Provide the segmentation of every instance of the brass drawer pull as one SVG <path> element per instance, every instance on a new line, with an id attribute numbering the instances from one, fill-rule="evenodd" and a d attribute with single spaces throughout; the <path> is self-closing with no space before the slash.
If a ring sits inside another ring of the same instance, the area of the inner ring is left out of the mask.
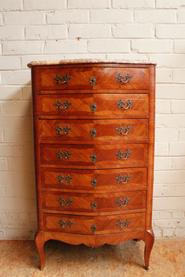
<path id="1" fill-rule="evenodd" d="M 130 176 L 126 175 L 119 175 L 115 177 L 117 183 L 120 184 L 125 184 L 129 182 L 130 178 Z"/>
<path id="2" fill-rule="evenodd" d="M 97 77 L 93 76 L 89 78 L 89 83 L 91 86 L 95 86 L 96 84 L 96 78 Z"/>
<path id="3" fill-rule="evenodd" d="M 94 163 L 96 163 L 97 159 L 96 154 L 94 152 L 90 157 L 91 161 Z"/>
<path id="4" fill-rule="evenodd" d="M 123 207 L 127 206 L 129 202 L 129 198 L 127 197 L 123 198 L 116 198 L 115 202 L 119 207 Z"/>
<path id="5" fill-rule="evenodd" d="M 62 160 L 67 160 L 71 157 L 71 153 L 68 151 L 61 151 L 59 150 L 56 154 L 57 159 Z"/>
<path id="6" fill-rule="evenodd" d="M 131 128 L 131 126 L 119 126 L 121 127 L 116 127 L 115 129 L 117 133 L 117 134 L 126 136 L 126 134 L 127 136 Z"/>
<path id="7" fill-rule="evenodd" d="M 96 107 L 97 109 L 96 103 L 94 103 L 90 105 L 90 109 L 92 112 L 96 112 Z"/>
<path id="8" fill-rule="evenodd" d="M 62 229 L 68 228 L 72 228 L 70 227 L 75 223 L 71 221 L 66 221 L 62 219 L 61 220 L 60 219 L 58 223 L 59 225 Z"/>
<path id="9" fill-rule="evenodd" d="M 96 137 L 97 133 L 96 129 L 94 128 L 90 130 L 90 136 L 92 137 Z"/>
<path id="10" fill-rule="evenodd" d="M 58 111 L 66 111 L 70 108 L 72 104 L 67 100 L 63 102 L 59 101 L 61 100 L 56 100 L 56 103 L 55 101 L 54 105 Z"/>
<path id="11" fill-rule="evenodd" d="M 97 208 L 97 204 L 96 201 L 92 201 L 90 204 L 90 205 L 92 209 L 96 209 Z"/>
<path id="12" fill-rule="evenodd" d="M 128 149 L 125 151 L 118 150 L 118 152 L 116 154 L 117 159 L 120 160 L 127 160 L 131 155 L 131 151 Z"/>
<path id="13" fill-rule="evenodd" d="M 71 78 L 68 74 L 62 75 L 64 76 L 57 74 L 54 78 L 55 81 L 57 85 L 66 85 L 69 83 L 67 82 L 71 80 Z"/>
<path id="14" fill-rule="evenodd" d="M 68 135 L 71 129 L 72 128 L 67 127 L 69 126 L 63 127 L 58 126 L 54 129 L 56 130 L 56 134 L 59 135 Z"/>
<path id="15" fill-rule="evenodd" d="M 69 198 L 67 199 L 62 198 L 64 197 L 59 197 L 58 201 L 61 207 L 67 207 L 71 206 L 71 205 L 73 202 L 73 200 Z"/>
<path id="16" fill-rule="evenodd" d="M 92 233 L 95 233 L 97 229 L 96 225 L 94 223 L 93 226 L 92 224 L 90 228 Z"/>
<path id="17" fill-rule="evenodd" d="M 117 220 L 116 225 L 121 229 L 127 228 L 130 222 L 126 219 L 127 220 Z"/>
<path id="18" fill-rule="evenodd" d="M 60 183 L 66 184 L 70 184 L 72 179 L 72 176 L 68 175 L 65 176 L 59 175 L 56 177 L 57 182 Z"/>
<path id="19" fill-rule="evenodd" d="M 91 185 L 95 188 L 97 184 L 97 180 L 95 178 L 91 180 Z"/>
<path id="20" fill-rule="evenodd" d="M 117 81 L 121 84 L 126 84 L 132 79 L 132 75 L 128 74 L 128 73 L 124 75 L 123 75 L 120 73 L 116 73 L 115 76 L 116 81 Z"/>
<path id="21" fill-rule="evenodd" d="M 127 100 L 125 101 L 120 99 L 119 101 L 118 99 L 117 106 L 118 108 L 123 110 L 127 110 L 132 108 L 133 106 L 133 102 L 131 100 Z"/>

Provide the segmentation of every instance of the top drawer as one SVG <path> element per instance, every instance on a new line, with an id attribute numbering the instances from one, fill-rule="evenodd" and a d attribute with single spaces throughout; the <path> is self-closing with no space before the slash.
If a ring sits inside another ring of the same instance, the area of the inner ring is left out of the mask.
<path id="1" fill-rule="evenodd" d="M 58 90 L 66 89 L 93 89 L 97 90 L 104 89 L 126 89 L 131 90 L 144 89 L 144 90 L 149 88 L 149 72 L 148 68 L 135 68 L 113 67 L 63 67 L 57 66 L 49 68 L 39 68 L 36 75 L 38 87 L 41 90 L 60 89 Z"/>

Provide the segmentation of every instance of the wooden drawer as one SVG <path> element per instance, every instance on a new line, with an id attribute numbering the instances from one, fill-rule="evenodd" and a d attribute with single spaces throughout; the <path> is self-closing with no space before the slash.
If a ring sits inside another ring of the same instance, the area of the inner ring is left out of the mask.
<path id="1" fill-rule="evenodd" d="M 40 89 L 53 89 L 57 90 L 78 89 L 89 89 L 87 90 L 95 89 L 132 89 L 132 90 L 139 89 L 149 89 L 149 70 L 146 68 L 139 68 L 107 67 L 96 68 L 90 67 L 72 67 L 61 67 L 43 68 L 38 71 L 37 76 L 37 82 Z"/>
<path id="2" fill-rule="evenodd" d="M 48 214 L 44 214 L 43 218 L 44 220 L 44 229 L 52 231 L 60 231 L 65 233 L 84 234 L 107 234 L 124 232 L 141 231 L 145 229 L 145 213 L 137 213 L 135 214 L 130 214 L 124 215 L 124 214 L 108 216 L 99 216 L 95 217 L 83 216 L 73 216 L 63 215 L 55 214 L 57 215 Z"/>
<path id="3" fill-rule="evenodd" d="M 49 189 L 56 189 L 64 191 L 68 190 L 77 191 L 83 191 L 85 190 L 94 192 L 95 191 L 115 191 L 134 190 L 145 189 L 147 184 L 147 168 L 136 168 L 138 169 L 132 168 L 123 169 L 101 170 L 86 170 L 56 169 L 50 170 L 52 169 L 43 168 L 41 171 L 41 182 L 43 187 Z"/>
<path id="4" fill-rule="evenodd" d="M 126 142 L 134 141 L 135 142 L 146 142 L 148 138 L 148 120 L 144 119 L 124 119 L 122 120 L 118 119 L 116 120 L 38 120 L 38 125 L 40 141 L 51 141 L 63 143 L 71 143 L 75 142 L 82 143 L 102 142 L 109 141 L 110 143 L 121 142 L 125 141 Z"/>
<path id="5" fill-rule="evenodd" d="M 77 193 L 69 193 L 61 192 L 63 193 L 55 192 L 48 191 L 43 193 L 43 209 L 62 211 L 75 212 L 108 212 L 129 210 L 144 209 L 146 208 L 146 191 L 126 192 L 113 193 L 101 194 Z"/>
<path id="6" fill-rule="evenodd" d="M 108 118 L 121 117 L 119 118 L 130 117 L 134 118 L 141 117 L 148 117 L 148 108 L 149 110 L 148 101 L 148 94 L 126 94 L 122 95 L 116 94 L 83 94 L 79 95 L 71 94 L 64 94 L 62 95 L 38 95 L 37 104 L 37 114 L 42 115 L 51 115 L 58 116 L 62 118 L 97 118 Z"/>
<path id="7" fill-rule="evenodd" d="M 101 145 L 71 145 L 41 144 L 40 155 L 40 160 L 43 165 L 49 165 L 66 167 L 77 168 L 85 167 L 94 168 L 105 168 L 134 167 L 145 167 L 147 163 L 147 153 L 148 149 L 147 144 L 131 144 Z"/>

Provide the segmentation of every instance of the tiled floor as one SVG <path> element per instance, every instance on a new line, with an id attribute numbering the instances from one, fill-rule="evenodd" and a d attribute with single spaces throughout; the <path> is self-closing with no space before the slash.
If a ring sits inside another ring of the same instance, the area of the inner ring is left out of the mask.
<path id="1" fill-rule="evenodd" d="M 159 240 L 155 242 L 152 254 L 150 270 L 146 271 L 142 268 L 143 262 L 143 242 L 138 242 L 130 241 L 118 246 L 105 246 L 95 249 L 88 248 L 84 246 L 74 246 L 52 241 L 47 243 L 46 248 L 47 257 L 45 269 L 41 271 L 37 268 L 38 262 L 38 257 L 33 241 L 0 241 L 0 277 L 135 277 L 139 276 L 166 277 L 185 277 L 185 240 Z"/>

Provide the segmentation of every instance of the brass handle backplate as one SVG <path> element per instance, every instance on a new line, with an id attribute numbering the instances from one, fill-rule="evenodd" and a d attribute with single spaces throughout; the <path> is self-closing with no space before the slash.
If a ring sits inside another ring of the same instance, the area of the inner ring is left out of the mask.
<path id="1" fill-rule="evenodd" d="M 72 104 L 67 100 L 66 100 L 63 102 L 59 100 L 55 100 L 57 101 L 54 103 L 54 105 L 58 111 L 66 111 L 70 108 Z"/>
<path id="2" fill-rule="evenodd" d="M 62 219 L 61 220 L 60 219 L 58 223 L 59 225 L 62 229 L 68 228 L 72 228 L 70 227 L 75 223 L 71 221 L 66 221 Z"/>
<path id="3" fill-rule="evenodd" d="M 119 175 L 115 177 L 117 183 L 120 184 L 125 184 L 129 182 L 130 178 L 130 176 L 126 175 Z"/>
<path id="4" fill-rule="evenodd" d="M 117 106 L 118 108 L 123 110 L 127 110 L 132 108 L 133 106 L 133 101 L 128 99 L 129 100 L 125 100 L 125 101 L 121 99 L 119 101 L 118 99 Z"/>
<path id="5" fill-rule="evenodd" d="M 118 220 L 116 223 L 117 226 L 121 229 L 127 228 L 130 222 L 126 219 L 127 220 Z"/>
<path id="6" fill-rule="evenodd" d="M 132 75 L 128 74 L 128 73 L 123 75 L 123 74 L 120 73 L 116 73 L 115 77 L 116 81 L 117 81 L 121 84 L 126 84 L 132 79 Z"/>
<path id="7" fill-rule="evenodd" d="M 71 76 L 67 75 L 69 74 L 62 75 L 64 76 L 57 74 L 56 75 L 54 78 L 55 81 L 57 85 L 67 85 L 70 80 L 71 80 Z"/>
<path id="8" fill-rule="evenodd" d="M 117 134 L 126 136 L 126 134 L 127 136 L 131 128 L 131 126 L 119 126 L 121 127 L 116 127 L 115 129 L 117 133 Z"/>
<path id="9" fill-rule="evenodd" d="M 56 179 L 58 183 L 63 184 L 70 184 L 72 179 L 72 176 L 68 175 L 64 176 L 63 175 L 59 175 L 55 177 L 57 178 Z"/>
<path id="10" fill-rule="evenodd" d="M 68 151 L 61 151 L 59 150 L 56 154 L 57 159 L 62 160 L 67 160 L 71 157 L 71 153 Z"/>
<path id="11" fill-rule="evenodd" d="M 63 127 L 58 126 L 54 129 L 56 130 L 56 134 L 59 135 L 68 135 L 71 129 L 72 128 L 67 127 L 69 126 Z"/>
<path id="12" fill-rule="evenodd" d="M 124 151 L 118 150 L 116 154 L 116 156 L 118 160 L 127 160 L 131 155 L 131 150 L 127 149 L 125 150 L 127 151 Z"/>
<path id="13" fill-rule="evenodd" d="M 124 207 L 128 205 L 129 201 L 129 198 L 128 197 L 124 197 L 122 198 L 116 198 L 115 202 L 117 206 L 118 205 L 120 207 Z"/>
<path id="14" fill-rule="evenodd" d="M 70 205 L 74 202 L 73 201 L 71 198 L 65 199 L 63 197 L 59 197 L 58 201 L 61 207 L 67 207 L 72 206 Z"/>

